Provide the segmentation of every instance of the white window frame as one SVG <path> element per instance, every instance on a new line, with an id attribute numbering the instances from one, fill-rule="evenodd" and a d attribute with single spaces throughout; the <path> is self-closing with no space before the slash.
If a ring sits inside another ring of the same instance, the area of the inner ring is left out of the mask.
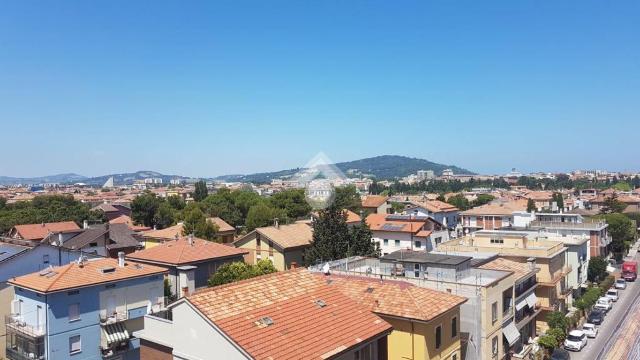
<path id="1" fill-rule="evenodd" d="M 78 303 L 72 303 L 68 305 L 68 321 L 71 322 L 79 321 L 81 319 L 80 310 L 80 304 Z M 75 314 L 73 313 L 72 309 L 74 309 L 75 307 Z M 74 315 L 76 316 L 72 316 L 72 315 Z"/>
<path id="2" fill-rule="evenodd" d="M 80 353 L 82 350 L 82 346 L 81 335 L 74 335 L 70 337 L 69 338 L 69 354 L 72 355 Z M 77 341 L 73 341 L 76 340 L 77 338 Z"/>

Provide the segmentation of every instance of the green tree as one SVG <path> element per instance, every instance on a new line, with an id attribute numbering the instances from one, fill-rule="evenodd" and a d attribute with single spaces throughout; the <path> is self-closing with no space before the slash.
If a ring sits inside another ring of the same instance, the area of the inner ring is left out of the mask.
<path id="1" fill-rule="evenodd" d="M 619 182 L 613 185 L 613 189 L 620 191 L 631 191 L 632 189 L 631 185 L 629 183 L 625 182 Z"/>
<path id="2" fill-rule="evenodd" d="M 470 204 L 466 197 L 464 195 L 460 194 L 456 194 L 456 195 L 449 197 L 448 201 L 446 202 L 450 204 L 462 211 L 467 210 L 470 208 Z"/>
<path id="3" fill-rule="evenodd" d="M 555 201 L 559 209 L 564 209 L 564 199 L 562 194 L 560 193 L 553 193 L 552 196 L 552 201 Z"/>
<path id="4" fill-rule="evenodd" d="M 372 242 L 372 232 L 364 218 L 362 218 L 360 224 L 350 227 L 350 244 L 347 255 L 351 256 L 380 257 L 380 251 L 379 244 Z"/>
<path id="5" fill-rule="evenodd" d="M 446 198 L 444 193 L 441 193 L 437 196 L 436 200 L 444 202 L 446 202 Z"/>
<path id="6" fill-rule="evenodd" d="M 201 180 L 197 182 L 196 181 L 194 191 L 192 195 L 193 199 L 197 202 L 204 200 L 208 195 L 208 191 L 205 180 Z"/>
<path id="7" fill-rule="evenodd" d="M 229 189 L 220 189 L 214 194 L 207 196 L 201 203 L 201 205 L 204 210 L 209 216 L 220 217 L 226 222 L 233 226 L 242 226 L 244 223 L 244 219 L 241 212 L 236 205 L 234 196 Z"/>
<path id="8" fill-rule="evenodd" d="M 554 337 L 556 340 L 558 344 L 562 344 L 564 340 L 566 337 L 566 331 L 561 328 L 552 328 L 548 330 L 546 334 Z"/>
<path id="9" fill-rule="evenodd" d="M 603 205 L 600 210 L 600 214 L 621 213 L 626 209 L 627 205 L 623 202 L 619 201 L 616 194 L 612 194 L 612 195 L 606 198 Z"/>
<path id="10" fill-rule="evenodd" d="M 142 224 L 145 226 L 151 227 L 155 225 L 154 220 L 156 212 L 162 201 L 155 194 L 148 191 L 145 192 L 137 196 L 131 203 L 132 218 L 135 223 Z"/>
<path id="11" fill-rule="evenodd" d="M 288 218 L 293 219 L 297 219 L 305 217 L 308 217 L 311 211 L 311 207 L 305 197 L 305 193 L 303 189 L 292 189 L 276 193 L 270 199 L 271 204 L 275 207 L 284 210 Z"/>
<path id="12" fill-rule="evenodd" d="M 392 202 L 390 203 L 393 213 L 401 213 L 405 210 L 406 206 L 404 203 L 396 202 Z"/>
<path id="13" fill-rule="evenodd" d="M 158 207 L 153 217 L 153 222 L 156 226 L 156 227 L 160 229 L 168 227 L 175 223 L 175 212 L 171 206 L 166 202 L 162 202 Z"/>
<path id="14" fill-rule="evenodd" d="M 2 210 L 6 207 L 7 201 L 7 199 L 3 197 L 0 197 L 0 210 Z"/>
<path id="15" fill-rule="evenodd" d="M 473 201 L 471 206 L 474 207 L 484 205 L 494 200 L 496 198 L 495 197 L 489 194 L 479 194 L 475 200 Z"/>
<path id="16" fill-rule="evenodd" d="M 537 209 L 535 203 L 533 199 L 528 199 L 527 204 L 527 211 L 528 213 L 532 213 L 536 211 Z"/>
<path id="17" fill-rule="evenodd" d="M 340 209 L 347 209 L 352 211 L 356 213 L 359 213 L 361 209 L 361 199 L 354 184 L 349 186 L 339 187 L 335 188 L 335 199 L 333 205 Z"/>
<path id="18" fill-rule="evenodd" d="M 600 257 L 592 257 L 589 261 L 587 274 L 588 280 L 592 282 L 596 282 L 605 277 L 606 277 L 607 273 L 606 269 L 607 267 L 607 262 L 604 258 Z"/>
<path id="19" fill-rule="evenodd" d="M 537 343 L 549 352 L 553 351 L 553 350 L 559 346 L 559 344 L 555 336 L 550 334 L 547 334 L 540 336 Z"/>
<path id="20" fill-rule="evenodd" d="M 167 202 L 171 208 L 172 208 L 179 211 L 184 209 L 186 205 L 186 204 L 185 200 L 181 197 L 177 195 L 172 195 L 168 197 L 167 198 Z"/>
<path id="21" fill-rule="evenodd" d="M 617 259 L 621 259 L 623 255 L 628 249 L 636 237 L 636 223 L 627 216 L 619 213 L 611 213 L 602 215 L 598 216 L 608 222 L 608 231 L 612 238 L 611 249 Z"/>
<path id="22" fill-rule="evenodd" d="M 568 325 L 568 321 L 564 313 L 557 311 L 549 312 L 546 317 L 546 321 L 550 328 L 555 329 L 561 329 L 563 333 L 567 333 L 566 332 Z"/>
<path id="23" fill-rule="evenodd" d="M 233 282 L 247 279 L 276 272 L 277 271 L 270 260 L 264 259 L 259 261 L 256 265 L 252 265 L 241 262 L 228 263 L 221 266 L 217 270 L 208 281 L 208 286 L 216 286 Z"/>
<path id="24" fill-rule="evenodd" d="M 311 247 L 305 251 L 305 262 L 310 265 L 323 261 L 334 260 L 347 257 L 349 245 L 351 242 L 351 234 L 348 226 L 346 222 L 346 212 L 334 205 L 320 211 L 313 222 L 313 238 Z"/>
<path id="25" fill-rule="evenodd" d="M 275 219 L 279 219 L 280 223 L 285 223 L 287 215 L 285 211 L 281 209 L 272 207 L 266 204 L 262 203 L 253 206 L 250 208 L 246 219 L 245 224 L 247 231 L 251 231 L 259 227 L 269 226 L 273 224 Z"/>

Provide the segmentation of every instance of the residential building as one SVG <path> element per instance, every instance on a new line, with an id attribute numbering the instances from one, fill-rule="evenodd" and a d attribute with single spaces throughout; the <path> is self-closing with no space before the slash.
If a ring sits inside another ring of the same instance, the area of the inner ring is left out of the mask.
<path id="1" fill-rule="evenodd" d="M 56 360 L 60 359 L 139 359 L 139 340 L 131 336 L 132 332 L 143 329 L 143 316 L 150 312 L 164 310 L 163 281 L 164 268 L 125 261 L 122 253 L 119 259 L 80 259 L 76 262 L 58 267 L 50 267 L 38 272 L 14 278 L 8 282 L 15 287 L 15 298 L 12 303 L 10 316 L 6 317 L 7 344 L 6 357 L 13 360 L 36 359 Z"/>
<path id="2" fill-rule="evenodd" d="M 421 251 L 431 251 L 440 243 L 449 240 L 449 233 L 444 226 L 428 216 L 423 216 L 388 214 L 371 214 L 365 219 L 372 232 L 372 241 L 379 245 L 383 255 L 388 254 L 401 249 L 409 249 Z"/>
<path id="3" fill-rule="evenodd" d="M 8 284 L 7 281 L 13 278 L 31 273 L 40 271 L 51 266 L 60 266 L 77 260 L 82 254 L 78 251 L 73 251 L 59 247 L 46 244 L 38 244 L 34 246 L 27 246 L 6 242 L 0 242 L 0 319 L 4 319 L 11 314 L 11 304 L 15 296 L 14 287 Z M 0 326 L 0 357 L 4 357 L 5 353 L 6 340 L 6 330 L 5 326 Z"/>
<path id="4" fill-rule="evenodd" d="M 247 262 L 253 264 L 262 259 L 269 259 L 278 271 L 294 268 L 305 264 L 304 251 L 311 246 L 313 236 L 311 227 L 305 223 L 296 223 L 285 225 L 279 225 L 277 221 L 274 226 L 256 228 L 243 237 L 235 241 L 234 245 L 238 248 L 249 251 L 245 258 Z"/>
<path id="5" fill-rule="evenodd" d="M 541 311 L 535 292 L 538 285 L 536 277 L 537 269 L 534 262 L 523 263 L 503 258 L 496 258 L 485 263 L 479 267 L 480 269 L 510 271 L 514 273 L 514 285 L 502 294 L 501 306 L 498 310 L 503 312 L 503 346 L 506 354 L 510 354 L 510 358 L 525 358 L 531 350 L 529 341 L 537 336 L 536 325 L 536 320 Z"/>
<path id="6" fill-rule="evenodd" d="M 505 355 L 502 339 L 503 335 L 503 312 L 499 311 L 504 293 L 514 287 L 514 276 L 512 271 L 480 269 L 473 267 L 474 261 L 473 257 L 429 253 L 423 251 L 399 250 L 380 258 L 369 258 L 355 257 L 339 260 L 313 267 L 312 270 L 322 272 L 328 268 L 331 274 L 366 276 L 379 281 L 402 281 L 413 285 L 467 298 L 467 302 L 460 306 L 460 330 L 461 352 L 466 360 L 502 359 Z M 527 345 L 527 354 L 532 346 Z"/>
<path id="7" fill-rule="evenodd" d="M 158 245 L 170 240 L 175 240 L 183 236 L 189 234 L 184 234 L 184 224 L 181 222 L 176 223 L 178 224 L 162 229 L 154 229 L 143 233 L 142 236 L 145 248 L 150 248 Z M 217 235 L 223 243 L 232 243 L 235 236 L 235 228 L 234 228 L 223 220 L 217 217 L 211 217 L 206 220 L 209 221 L 218 227 L 218 231 Z"/>
<path id="8" fill-rule="evenodd" d="M 32 245 L 44 239 L 53 233 L 59 233 L 63 234 L 65 238 L 70 238 L 81 232 L 80 228 L 74 221 L 66 221 L 62 222 L 58 222 L 35 224 L 30 224 L 16 225 L 8 232 L 8 237 L 12 239 L 23 240 L 32 242 Z"/>
<path id="9" fill-rule="evenodd" d="M 95 206 L 90 210 L 95 211 L 100 211 L 104 212 L 106 219 L 110 221 L 120 216 L 131 216 L 131 209 L 123 205 L 115 203 L 111 204 L 112 203 L 102 203 Z"/>
<path id="10" fill-rule="evenodd" d="M 460 314 L 460 306 L 468 300 L 464 297 L 458 296 L 418 286 L 401 281 L 386 280 L 382 281 L 374 278 L 358 276 L 328 275 L 317 273 L 319 277 L 323 278 L 329 286 L 338 288 L 341 292 L 368 309 L 393 326 L 393 330 L 387 340 L 388 355 L 387 359 L 391 360 L 414 359 L 462 359 L 461 345 Z"/>
<path id="11" fill-rule="evenodd" d="M 437 200 L 431 200 L 423 202 L 410 202 L 407 206 L 403 213 L 406 214 L 412 214 L 416 216 L 427 216 L 431 217 L 439 223 L 452 231 L 457 226 L 460 212 L 458 208 L 445 202 Z"/>
<path id="12" fill-rule="evenodd" d="M 222 243 L 229 244 L 234 242 L 235 238 L 236 229 L 222 219 L 218 217 L 212 217 L 207 219 L 213 223 L 213 224 L 217 226 L 218 230 L 217 231 L 217 235 L 220 239 Z"/>
<path id="13" fill-rule="evenodd" d="M 548 313 L 554 311 L 566 312 L 572 301 L 572 290 L 568 285 L 568 274 L 573 270 L 566 262 L 566 248 L 562 242 L 546 240 L 542 238 L 530 238 L 528 233 L 515 231 L 482 230 L 468 236 L 441 244 L 437 249 L 442 252 L 467 253 L 483 252 L 488 253 L 496 253 L 499 257 L 523 263 L 535 260 L 535 265 L 539 270 L 537 277 L 538 286 L 536 290 L 536 296 L 540 300 L 541 314 L 538 318 L 537 323 L 538 329 L 542 331 L 547 328 L 545 318 Z"/>
<path id="14" fill-rule="evenodd" d="M 206 287 L 209 279 L 221 265 L 232 262 L 243 262 L 248 251 L 231 246 L 217 243 L 193 237 L 188 236 L 174 240 L 170 240 L 156 246 L 128 254 L 127 258 L 140 263 L 151 264 L 168 268 L 168 277 L 172 292 L 177 298 L 189 293 L 193 293 L 195 289 Z"/>
<path id="15" fill-rule="evenodd" d="M 128 228 L 135 232 L 142 232 L 151 230 L 153 228 L 142 225 L 136 225 L 133 221 L 130 216 L 125 215 L 121 215 L 109 221 L 110 224 L 126 224 Z"/>
<path id="16" fill-rule="evenodd" d="M 144 330 L 134 333 L 141 338 L 141 358 L 146 359 L 210 359 L 214 350 L 217 358 L 228 360 L 241 359 L 297 359 L 387 359 L 387 336 L 392 330 L 391 325 L 343 293 L 335 286 L 328 286 L 324 279 L 304 269 L 296 269 L 267 275 L 235 283 L 209 288 L 186 297 L 170 305 L 171 315 L 162 317 L 151 315 L 145 317 Z"/>
<path id="17" fill-rule="evenodd" d="M 391 212 L 391 205 L 387 196 L 377 195 L 369 195 L 362 198 L 362 207 L 366 214 L 387 214 Z"/>
<path id="18" fill-rule="evenodd" d="M 496 201 L 461 212 L 463 230 L 464 234 L 468 234 L 478 230 L 490 230 L 499 229 L 503 227 L 507 227 L 513 224 L 513 213 L 519 211 L 525 211 L 527 208 L 527 200 L 517 200 L 513 201 Z"/>
<path id="19" fill-rule="evenodd" d="M 116 258 L 119 252 L 130 253 L 142 247 L 138 239 L 134 236 L 135 232 L 129 228 L 126 224 L 116 224 L 107 223 L 90 226 L 77 235 L 65 241 L 58 242 L 57 245 L 74 250 L 81 250 L 88 253 L 93 253 L 103 257 L 109 257 Z"/>

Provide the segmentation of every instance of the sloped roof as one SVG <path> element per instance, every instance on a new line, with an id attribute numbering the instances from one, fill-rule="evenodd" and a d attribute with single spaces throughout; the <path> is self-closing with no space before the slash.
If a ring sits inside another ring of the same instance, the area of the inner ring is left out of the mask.
<path id="1" fill-rule="evenodd" d="M 191 245 L 185 236 L 177 240 L 171 240 L 153 247 L 127 254 L 127 258 L 147 262 L 151 262 L 161 264 L 178 266 L 211 260 L 232 257 L 238 257 L 249 253 L 246 250 L 197 238 L 193 238 L 193 245 Z"/>
<path id="2" fill-rule="evenodd" d="M 516 281 L 527 276 L 533 272 L 529 267 L 528 263 L 523 263 L 503 258 L 497 258 L 478 267 L 480 268 L 490 270 L 511 271 L 514 273 L 514 277 Z"/>
<path id="3" fill-rule="evenodd" d="M 429 236 L 431 232 L 426 232 L 422 230 L 426 223 L 426 221 L 411 220 L 413 221 L 404 220 L 388 219 L 388 214 L 371 214 L 367 216 L 366 221 L 372 231 L 398 232 L 407 233 L 412 233 L 417 235 L 417 236 Z M 422 233 L 419 235 L 416 234 Z"/>
<path id="4" fill-rule="evenodd" d="M 521 199 L 523 200 L 516 200 L 504 202 L 505 201 L 496 201 L 480 206 L 467 210 L 461 213 L 463 215 L 510 215 L 517 211 L 525 211 L 527 208 L 527 200 Z"/>
<path id="5" fill-rule="evenodd" d="M 149 238 L 170 240 L 174 240 L 179 237 L 183 236 L 183 223 L 178 223 L 178 224 L 163 229 L 157 230 L 153 230 L 147 231 L 143 233 L 143 237 Z"/>
<path id="6" fill-rule="evenodd" d="M 132 230 L 137 232 L 138 231 L 146 231 L 151 230 L 151 228 L 145 226 L 135 225 L 131 217 L 123 214 L 109 221 L 110 224 L 125 224 Z"/>
<path id="7" fill-rule="evenodd" d="M 107 243 L 106 247 L 110 249 L 136 247 L 140 245 L 138 240 L 133 237 L 134 232 L 125 224 L 109 224 L 108 229 L 106 224 L 100 224 L 83 230 L 81 233 L 66 241 L 62 244 L 65 248 L 74 249 L 81 249 L 91 244 L 91 243 L 104 238 L 108 231 L 109 233 L 108 238 L 114 243 Z"/>
<path id="8" fill-rule="evenodd" d="M 263 276 L 252 279 L 199 291 L 187 298 L 198 310 L 255 359 L 326 359 L 348 350 L 368 340 L 385 334 L 391 331 L 391 326 L 368 310 L 340 292 L 337 288 L 326 285 L 323 279 L 305 269 L 297 269 Z M 272 321 L 272 326 L 259 325 L 259 320 L 264 317 L 269 317 Z M 318 305 L 318 301 L 324 302 L 324 306 Z"/>
<path id="9" fill-rule="evenodd" d="M 235 228 L 226 222 L 222 219 L 218 217 L 212 217 L 207 219 L 209 220 L 217 226 L 219 232 L 235 232 Z"/>
<path id="10" fill-rule="evenodd" d="M 117 212 L 120 210 L 119 209 L 110 204 L 104 203 L 102 203 L 96 206 L 91 209 L 92 210 L 97 211 L 95 210 L 100 210 L 106 213 L 111 212 Z"/>
<path id="11" fill-rule="evenodd" d="M 49 223 L 33 224 L 15 225 L 14 228 L 17 233 L 22 239 L 29 240 L 40 240 L 45 238 L 51 232 L 63 232 L 67 231 L 80 230 L 80 228 L 75 222 L 71 221 L 66 221 L 62 222 L 55 222 Z"/>
<path id="12" fill-rule="evenodd" d="M 18 277 L 8 280 L 9 283 L 16 286 L 26 288 L 42 293 L 48 293 L 120 281 L 128 279 L 164 273 L 168 271 L 164 268 L 146 264 L 135 263 L 130 261 L 125 262 L 125 267 L 119 267 L 117 259 L 104 258 L 102 259 L 91 259 L 86 261 L 81 265 L 75 262 L 59 267 L 53 267 L 49 269 Z M 110 272 L 103 272 L 102 270 L 111 268 L 115 269 Z"/>
<path id="13" fill-rule="evenodd" d="M 382 205 L 388 200 L 388 196 L 376 195 L 368 195 L 362 199 L 362 207 L 369 208 L 376 208 Z"/>
<path id="14" fill-rule="evenodd" d="M 401 281 L 381 281 L 377 279 L 364 277 L 317 274 L 331 286 L 337 288 L 344 294 L 377 314 L 425 321 L 429 321 L 453 309 L 467 301 L 466 298 L 430 289 L 415 286 L 409 283 Z"/>
<path id="15" fill-rule="evenodd" d="M 257 228 L 255 231 L 271 240 L 283 249 L 293 248 L 305 246 L 310 246 L 313 236 L 312 229 L 309 225 L 302 223 L 293 223 L 293 224 L 265 227 Z"/>

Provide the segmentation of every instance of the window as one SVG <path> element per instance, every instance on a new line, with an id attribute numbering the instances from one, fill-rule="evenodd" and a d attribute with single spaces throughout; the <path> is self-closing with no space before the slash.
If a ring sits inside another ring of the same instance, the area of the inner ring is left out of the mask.
<path id="1" fill-rule="evenodd" d="M 48 265 L 49 263 L 49 256 L 50 255 L 46 254 L 44 255 L 43 256 L 43 264 Z"/>
<path id="2" fill-rule="evenodd" d="M 498 338 L 496 335 L 492 340 L 492 354 L 494 357 L 498 355 Z"/>
<path id="3" fill-rule="evenodd" d="M 69 322 L 80 320 L 79 303 L 74 303 L 69 305 L 68 310 L 68 314 Z"/>
<path id="4" fill-rule="evenodd" d="M 261 241 L 260 234 L 257 234 L 256 237 L 256 247 L 258 250 L 261 246 Z"/>
<path id="5" fill-rule="evenodd" d="M 417 248 L 421 248 L 421 241 L 415 241 L 415 247 Z"/>
<path id="6" fill-rule="evenodd" d="M 400 240 L 395 240 L 395 245 L 396 247 L 400 247 Z"/>
<path id="7" fill-rule="evenodd" d="M 416 263 L 415 265 L 414 263 L 414 275 L 416 278 L 420 277 L 420 264 Z"/>
<path id="8" fill-rule="evenodd" d="M 492 238 L 490 242 L 493 244 L 504 244 L 504 240 L 502 239 L 496 238 Z"/>
<path id="9" fill-rule="evenodd" d="M 435 343 L 436 349 L 439 349 L 441 347 L 442 343 L 442 328 L 441 326 L 437 326 L 435 330 Z"/>
<path id="10" fill-rule="evenodd" d="M 451 323 L 451 337 L 453 338 L 457 337 L 457 317 L 453 317 Z"/>
<path id="11" fill-rule="evenodd" d="M 435 238 L 435 244 L 438 245 L 442 242 L 442 237 L 439 237 Z"/>
<path id="12" fill-rule="evenodd" d="M 76 354 L 81 352 L 81 336 L 79 335 L 74 335 L 76 336 L 71 336 L 69 339 L 69 351 L 70 355 Z"/>
<path id="13" fill-rule="evenodd" d="M 494 302 L 491 307 L 492 321 L 492 323 L 495 323 L 497 320 L 497 315 L 498 303 L 496 302 Z"/>
<path id="14" fill-rule="evenodd" d="M 97 242 L 92 242 L 88 245 L 91 247 L 96 247 L 98 246 Z"/>
<path id="15" fill-rule="evenodd" d="M 457 354 L 453 354 L 451 360 L 457 360 Z"/>
<path id="16" fill-rule="evenodd" d="M 367 345 L 361 349 L 355 351 L 354 354 L 354 360 L 370 360 L 374 359 L 373 348 L 371 344 Z"/>
<path id="17" fill-rule="evenodd" d="M 384 246 L 388 246 L 389 240 L 387 239 L 383 239 L 383 244 Z"/>

